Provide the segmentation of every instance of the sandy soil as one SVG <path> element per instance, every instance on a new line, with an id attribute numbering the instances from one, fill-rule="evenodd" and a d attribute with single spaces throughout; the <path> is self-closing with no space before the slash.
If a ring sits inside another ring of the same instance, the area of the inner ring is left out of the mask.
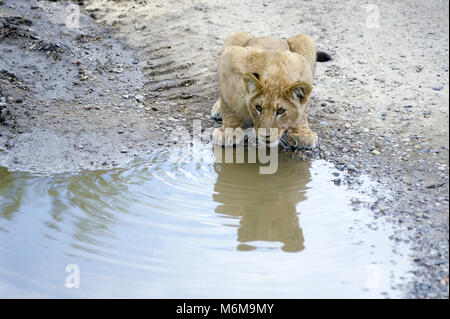
<path id="1" fill-rule="evenodd" d="M 404 226 L 405 231 L 397 233 L 393 240 L 410 242 L 416 254 L 410 261 L 416 265 L 415 278 L 404 293 L 406 297 L 429 298 L 448 297 L 448 206 L 449 94 L 448 55 L 449 9 L 447 1 L 432 1 L 425 8 L 422 1 L 376 1 L 372 7 L 355 0 L 345 1 L 209 1 L 155 0 L 120 1 L 94 0 L 81 1 L 80 29 L 68 28 L 64 22 L 69 1 L 5 1 L 0 10 L 0 100 L 2 124 L 0 128 L 0 164 L 16 170 L 56 171 L 124 165 L 135 157 L 152 149 L 171 145 L 170 132 L 180 125 L 190 127 L 194 119 L 200 119 L 205 129 L 220 125 L 209 118 L 210 108 L 217 97 L 216 62 L 223 39 L 233 30 L 242 29 L 255 35 L 271 35 L 286 37 L 306 32 L 316 39 L 319 48 L 331 54 L 334 61 L 318 65 L 311 104 L 311 126 L 321 138 L 320 148 L 315 155 L 334 162 L 337 168 L 351 172 L 354 177 L 340 182 L 348 187 L 357 187 L 357 175 L 367 172 L 393 193 L 392 197 L 379 199 L 373 210 L 382 216 Z"/>

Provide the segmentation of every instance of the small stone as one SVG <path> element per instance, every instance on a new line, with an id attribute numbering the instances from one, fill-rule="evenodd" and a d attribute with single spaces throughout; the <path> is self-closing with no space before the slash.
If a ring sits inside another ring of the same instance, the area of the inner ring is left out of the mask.
<path id="1" fill-rule="evenodd" d="M 267 4 L 269 3 L 265 2 L 264 1 L 263 6 L 267 7 L 269 5 Z"/>
<path id="2" fill-rule="evenodd" d="M 348 173 L 352 173 L 350 174 L 357 172 L 357 170 L 354 166 L 350 165 L 348 165 L 347 168 Z"/>
<path id="3" fill-rule="evenodd" d="M 122 153 L 128 153 L 128 150 L 122 149 L 124 150 L 119 151 Z"/>
<path id="4" fill-rule="evenodd" d="M 348 129 L 352 126 L 348 123 L 345 123 L 344 126 L 347 130 Z"/>
<path id="5" fill-rule="evenodd" d="M 144 96 L 142 94 L 139 94 L 135 95 L 136 102 L 137 101 L 141 103 L 144 101 Z"/>
<path id="6" fill-rule="evenodd" d="M 375 149 L 371 151 L 373 152 L 372 153 L 375 155 L 380 155 L 381 153 L 379 150 Z"/>
<path id="7" fill-rule="evenodd" d="M 381 148 L 384 144 L 384 140 L 381 138 L 377 138 L 375 141 L 375 147 L 377 148 Z"/>
<path id="8" fill-rule="evenodd" d="M 441 91 L 444 87 L 441 85 L 436 85 L 438 86 L 433 86 L 433 90 L 437 91 Z"/>
<path id="9" fill-rule="evenodd" d="M 425 110 L 423 113 L 424 116 L 430 116 L 432 113 L 432 111 L 430 110 Z"/>

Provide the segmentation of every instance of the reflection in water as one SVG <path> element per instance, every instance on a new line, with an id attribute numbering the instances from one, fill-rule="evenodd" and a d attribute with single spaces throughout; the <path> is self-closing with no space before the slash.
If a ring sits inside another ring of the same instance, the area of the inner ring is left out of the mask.
<path id="1" fill-rule="evenodd" d="M 373 221 L 366 212 L 354 212 L 349 205 L 351 194 L 331 182 L 332 172 L 325 162 L 298 162 L 280 154 L 276 174 L 259 174 L 260 163 L 213 164 L 214 154 L 210 152 L 211 161 L 201 163 L 189 162 L 171 162 L 167 151 L 159 151 L 141 159 L 129 168 L 40 176 L 0 169 L 0 297 L 137 297 L 160 298 L 215 297 L 262 298 L 361 297 L 368 264 L 376 264 L 384 269 L 380 289 L 363 292 L 368 297 L 379 297 L 382 290 L 390 290 L 389 270 L 404 274 L 405 265 L 392 266 L 393 254 L 389 237 L 391 230 L 385 231 L 379 226 L 376 233 L 365 226 Z M 67 264 L 80 265 L 82 289 L 64 289 Z M 299 210 L 307 242 L 305 246 L 298 216 Z M 240 250 L 253 250 L 243 253 L 235 251 Z"/>
<path id="2" fill-rule="evenodd" d="M 24 190 L 23 185 L 16 185 L 16 179 L 14 173 L 9 172 L 6 168 L 0 166 L 0 217 L 10 220 L 13 218 L 13 215 L 18 209 L 21 204 Z M 4 229 L 0 225 L 0 230 Z"/>
<path id="3" fill-rule="evenodd" d="M 300 162 L 283 157 L 279 162 L 279 166 L 275 174 L 260 174 L 260 163 L 214 163 L 214 169 L 218 176 L 215 184 L 213 198 L 219 205 L 216 209 L 216 213 L 237 217 L 241 217 L 240 226 L 238 230 L 238 250 L 249 250 L 257 248 L 247 243 L 257 241 L 267 241 L 271 242 L 278 241 L 283 243 L 282 250 L 289 252 L 296 252 L 304 249 L 304 242 L 302 230 L 299 226 L 296 207 L 298 203 L 306 199 L 305 195 L 306 185 L 311 179 L 309 162 Z"/>

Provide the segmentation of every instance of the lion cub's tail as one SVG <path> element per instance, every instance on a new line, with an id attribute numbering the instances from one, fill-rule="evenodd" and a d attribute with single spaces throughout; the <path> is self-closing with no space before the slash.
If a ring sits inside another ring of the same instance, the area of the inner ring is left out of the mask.
<path id="1" fill-rule="evenodd" d="M 316 56 L 316 61 L 319 62 L 326 62 L 332 60 L 332 58 L 328 53 L 321 51 L 317 51 Z"/>

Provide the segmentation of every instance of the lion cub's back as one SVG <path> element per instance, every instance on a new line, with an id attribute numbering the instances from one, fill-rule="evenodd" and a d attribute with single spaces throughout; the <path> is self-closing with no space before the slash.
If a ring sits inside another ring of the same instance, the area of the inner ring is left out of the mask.
<path id="1" fill-rule="evenodd" d="M 246 47 L 252 47 L 259 48 L 267 50 L 275 50 L 286 51 L 290 50 L 288 45 L 286 41 L 275 37 L 255 37 L 257 38 L 253 38 L 247 43 Z"/>

